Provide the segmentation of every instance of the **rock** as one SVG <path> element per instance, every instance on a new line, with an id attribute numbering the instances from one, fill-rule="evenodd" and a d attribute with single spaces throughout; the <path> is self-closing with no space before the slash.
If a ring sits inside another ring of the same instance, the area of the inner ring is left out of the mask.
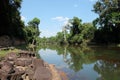
<path id="1" fill-rule="evenodd" d="M 64 72 L 58 72 L 58 71 L 55 67 L 54 65 L 51 65 L 47 63 L 40 59 L 38 59 L 34 57 L 35 55 L 34 53 L 26 51 L 23 51 L 19 53 L 19 56 L 16 55 L 16 53 L 9 53 L 5 58 L 5 59 L 0 62 L 0 80 L 68 80 Z"/>
<path id="2" fill-rule="evenodd" d="M 14 72 L 13 67 L 13 65 L 7 61 L 4 61 L 1 66 L 1 68 L 4 72 L 5 70 L 5 73 L 10 74 Z"/>
<path id="3" fill-rule="evenodd" d="M 18 58 L 15 62 L 15 63 L 16 66 L 20 66 L 25 67 L 25 60 L 21 58 Z"/>
<path id="4" fill-rule="evenodd" d="M 27 76 L 28 74 L 29 79 L 34 80 L 52 80 L 52 76 L 50 70 L 49 72 L 49 68 L 48 70 L 44 65 L 44 64 L 43 60 L 37 59 L 33 59 L 33 62 L 32 63 L 26 71 Z M 31 78 L 31 76 L 32 76 L 32 77 Z"/>
<path id="5" fill-rule="evenodd" d="M 33 76 L 33 79 L 36 80 L 52 80 L 52 77 L 51 73 L 47 68 L 43 67 L 37 67 Z"/>
<path id="6" fill-rule="evenodd" d="M 28 65 L 32 64 L 32 59 L 29 58 L 25 60 L 25 66 L 30 66 Z"/>
<path id="7" fill-rule="evenodd" d="M 26 69 L 25 73 L 25 77 L 26 75 L 25 79 L 28 78 L 29 80 L 33 80 L 33 76 L 35 71 L 34 71 L 33 67 L 30 66 Z"/>
<path id="8" fill-rule="evenodd" d="M 18 58 L 17 57 L 16 53 L 12 52 L 10 53 L 9 53 L 5 56 L 5 60 L 14 61 Z"/>
<path id="9" fill-rule="evenodd" d="M 38 67 L 42 66 L 43 68 L 44 66 L 44 61 L 40 59 L 33 59 L 32 63 L 35 69 Z"/>
<path id="10" fill-rule="evenodd" d="M 24 67 L 29 65 L 32 64 L 32 59 L 30 58 L 17 58 L 16 62 L 15 60 L 15 65 Z"/>
<path id="11" fill-rule="evenodd" d="M 4 36 L 0 36 L 0 47 L 2 47 L 15 46 L 22 45 L 26 43 L 25 40 L 19 39 L 14 37 L 10 37 L 6 35 L 2 35 Z"/>
<path id="12" fill-rule="evenodd" d="M 4 36 L 0 36 L 0 46 L 5 46 L 3 47 L 10 46 L 12 45 L 12 42 L 9 36 L 5 35 Z"/>
<path id="13" fill-rule="evenodd" d="M 19 57 L 26 58 L 31 58 L 35 57 L 35 53 L 34 52 L 26 51 L 20 51 L 19 53 Z"/>

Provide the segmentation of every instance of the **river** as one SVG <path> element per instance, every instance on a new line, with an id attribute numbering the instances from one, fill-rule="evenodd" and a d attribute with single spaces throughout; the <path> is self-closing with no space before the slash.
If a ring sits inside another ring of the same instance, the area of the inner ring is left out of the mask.
<path id="1" fill-rule="evenodd" d="M 48 63 L 53 64 L 55 64 L 56 68 L 64 71 L 67 75 L 69 79 L 70 80 L 120 80 L 120 48 L 118 47 L 85 47 L 77 47 L 71 46 L 73 47 L 62 46 L 58 46 L 59 45 L 55 46 L 50 46 L 42 47 L 38 52 L 41 58 Z"/>

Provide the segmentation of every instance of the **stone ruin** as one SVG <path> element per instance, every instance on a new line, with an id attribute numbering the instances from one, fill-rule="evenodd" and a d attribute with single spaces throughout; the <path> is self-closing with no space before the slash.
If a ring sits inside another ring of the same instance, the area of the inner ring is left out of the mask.
<path id="1" fill-rule="evenodd" d="M 2 35 L 4 36 L 0 36 L 0 47 L 4 47 L 15 46 L 21 45 L 26 43 L 25 40 L 23 40 L 16 38 L 12 37 L 12 38 L 6 35 Z"/>
<path id="2" fill-rule="evenodd" d="M 26 52 L 20 52 L 19 54 L 13 53 L 9 53 L 0 63 L 0 80 L 52 80 L 52 78 L 50 77 L 52 77 L 50 72 L 49 69 L 46 68 L 44 64 L 43 60 L 35 58 L 35 54 L 34 53 Z"/>
<path id="3" fill-rule="evenodd" d="M 35 56 L 35 53 L 30 52 L 26 51 L 20 51 L 20 53 L 16 54 L 17 53 L 12 53 L 12 52 L 5 56 L 5 58 L 1 60 L 0 65 L 0 80 L 68 80 L 66 77 L 65 79 L 61 78 L 61 77 L 58 73 L 54 66 L 53 65 L 49 65 L 42 60 L 41 59 L 37 59 Z"/>

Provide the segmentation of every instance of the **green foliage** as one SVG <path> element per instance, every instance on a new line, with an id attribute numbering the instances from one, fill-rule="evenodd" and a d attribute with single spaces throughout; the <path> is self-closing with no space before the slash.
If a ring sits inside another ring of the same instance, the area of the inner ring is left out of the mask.
<path id="1" fill-rule="evenodd" d="M 54 38 L 52 36 L 51 39 L 46 38 L 47 37 L 42 37 L 44 38 L 40 38 L 39 41 L 41 43 L 49 43 L 51 41 L 49 40 L 54 41 Z"/>
<path id="2" fill-rule="evenodd" d="M 64 35 L 63 32 L 58 32 L 56 36 L 56 41 L 59 43 L 63 43 L 64 39 Z"/>
<path id="3" fill-rule="evenodd" d="M 85 36 L 82 37 L 87 40 L 89 40 L 93 39 L 94 35 L 94 31 L 96 30 L 95 27 L 94 28 L 92 23 L 84 23 L 83 25 L 83 29 L 81 33 Z"/>
<path id="4" fill-rule="evenodd" d="M 29 22 L 28 21 L 28 26 L 26 26 L 24 30 L 25 30 L 26 35 L 26 39 L 29 44 L 34 44 L 34 46 L 37 42 L 38 38 L 40 34 L 40 32 L 38 26 L 40 22 L 41 21 L 37 18 L 34 18 L 34 19 Z"/>
<path id="5" fill-rule="evenodd" d="M 22 0 L 0 0 L 0 17 L 1 15 L 0 22 L 1 20 L 0 25 L 0 36 L 3 35 L 9 35 L 7 36 L 22 38 L 23 40 L 24 36 L 24 32 L 23 29 L 24 25 L 22 21 L 21 20 L 19 9 L 21 8 L 21 4 Z"/>
<path id="6" fill-rule="evenodd" d="M 86 43 L 91 41 L 93 39 L 95 30 L 96 30 L 92 23 L 82 23 L 82 20 L 77 17 L 73 17 L 75 18 L 69 20 L 68 25 L 63 26 L 63 31 L 62 32 L 58 32 L 56 36 L 53 36 L 49 38 L 44 38 L 46 39 L 42 38 L 40 39 L 41 43 L 46 43 L 49 44 L 47 43 L 58 44 L 66 44 L 81 45 L 86 45 Z"/>
<path id="7" fill-rule="evenodd" d="M 71 29 L 70 30 L 70 35 L 68 39 L 69 43 L 72 44 L 80 44 L 85 43 L 93 39 L 95 29 L 92 24 L 93 23 L 83 23 L 82 25 L 82 20 L 76 17 L 74 17 L 74 18 L 70 20 L 70 22 L 72 25 Z"/>
<path id="8" fill-rule="evenodd" d="M 40 25 L 40 20 L 38 18 L 34 18 L 33 20 L 28 22 L 28 25 L 33 27 L 37 27 L 38 28 L 39 23 Z"/>
<path id="9" fill-rule="evenodd" d="M 72 18 L 74 19 L 69 20 L 69 21 L 72 25 L 70 32 L 71 36 L 73 36 L 80 33 L 81 31 L 81 22 L 82 20 L 77 17 Z"/>
<path id="10" fill-rule="evenodd" d="M 98 1 L 97 1 L 93 7 L 94 9 L 93 11 L 99 15 L 99 17 L 95 20 L 94 20 L 93 24 L 94 22 L 94 26 L 100 27 L 99 28 L 95 33 L 95 38 L 96 42 L 109 43 L 120 43 L 120 25 L 119 27 L 120 23 L 120 1 L 118 0 L 100 0 Z"/>

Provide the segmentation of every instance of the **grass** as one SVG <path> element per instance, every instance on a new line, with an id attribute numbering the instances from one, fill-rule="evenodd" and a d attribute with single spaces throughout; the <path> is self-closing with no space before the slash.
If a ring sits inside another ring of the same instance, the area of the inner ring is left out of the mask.
<path id="1" fill-rule="evenodd" d="M 0 50 L 0 58 L 5 56 L 7 54 L 13 52 L 17 53 L 21 50 L 17 49 L 12 49 L 14 50 Z"/>
<path id="2" fill-rule="evenodd" d="M 17 53 L 21 51 L 22 50 L 28 50 L 28 45 L 21 45 L 19 46 L 14 46 L 13 49 L 10 49 L 6 50 L 8 49 L 4 50 L 0 50 L 0 58 L 5 57 L 5 55 L 12 52 Z M 32 47 L 33 47 L 33 45 L 29 46 Z"/>

